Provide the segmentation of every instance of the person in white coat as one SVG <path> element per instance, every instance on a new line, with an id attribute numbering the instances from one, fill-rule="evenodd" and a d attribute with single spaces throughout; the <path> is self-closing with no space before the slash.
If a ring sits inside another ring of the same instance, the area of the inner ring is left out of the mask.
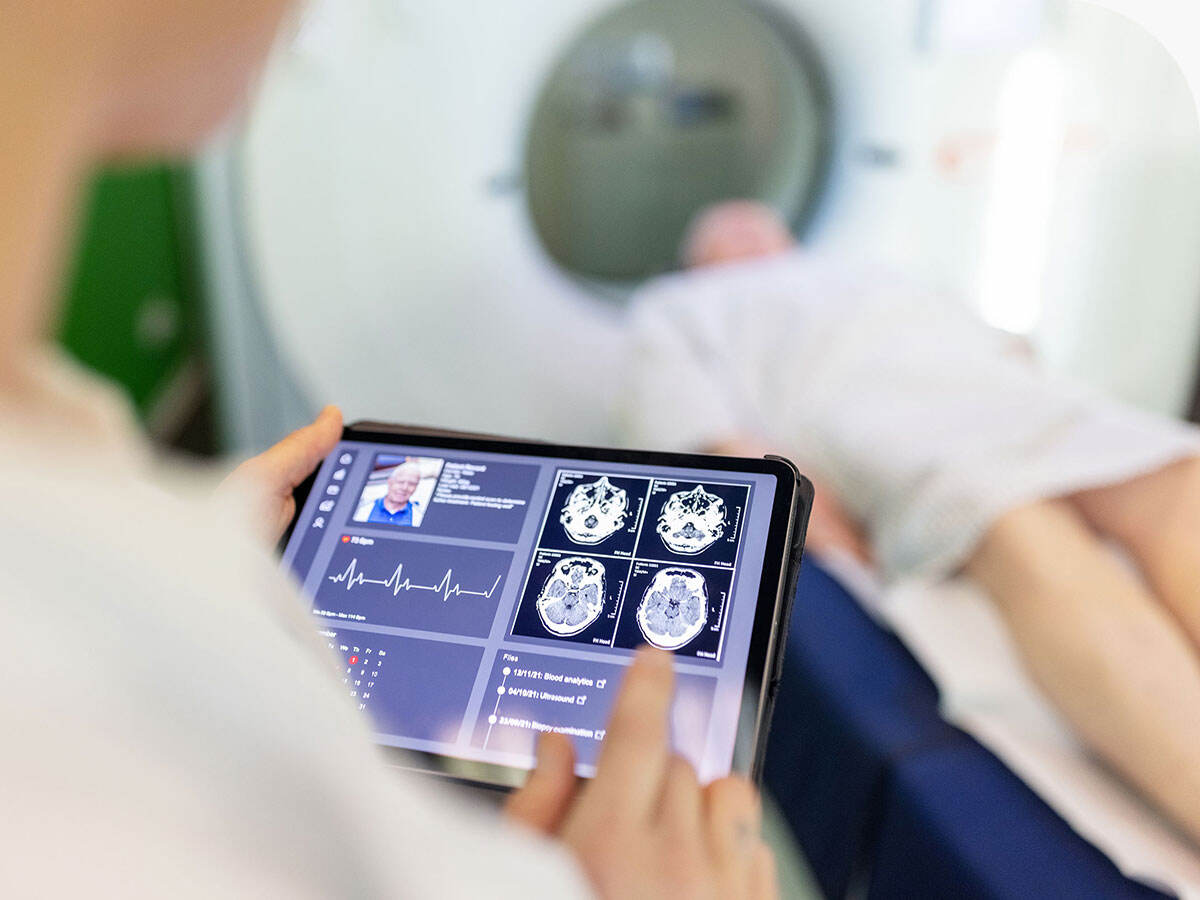
<path id="1" fill-rule="evenodd" d="M 543 741 L 538 766 L 503 818 L 454 800 L 443 787 L 386 767 L 361 717 L 340 688 L 336 662 L 319 643 L 295 586 L 281 573 L 269 547 L 292 515 L 291 491 L 338 441 L 342 420 L 336 408 L 240 469 L 219 502 L 155 467 L 121 399 L 49 351 L 66 248 L 86 175 L 103 158 L 182 152 L 202 141 L 236 104 L 265 53 L 287 4 L 282 0 L 0 0 L 0 585 L 6 649 L 0 655 L 0 798 L 0 896 L 535 897 L 539 896 L 770 897 L 775 894 L 771 856 L 759 837 L 758 795 L 747 781 L 729 777 L 702 788 L 688 765 L 671 757 L 666 733 L 673 664 L 662 651 L 643 651 L 625 678 L 594 780 L 577 785 L 570 743 L 560 736 Z"/>

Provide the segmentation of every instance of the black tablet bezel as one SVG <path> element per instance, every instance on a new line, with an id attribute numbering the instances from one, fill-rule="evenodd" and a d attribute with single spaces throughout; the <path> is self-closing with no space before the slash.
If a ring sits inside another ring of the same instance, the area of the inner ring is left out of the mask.
<path id="1" fill-rule="evenodd" d="M 778 687 L 787 629 L 813 496 L 813 486 L 790 461 L 782 457 L 748 458 L 574 446 L 375 423 L 357 423 L 343 429 L 342 441 L 414 447 L 668 467 L 773 475 L 777 483 L 772 509 L 743 690 L 743 703 L 737 726 L 732 771 L 759 782 L 776 691 Z M 480 786 L 504 789 L 522 784 L 527 775 L 526 769 L 384 746 L 396 765 Z M 279 543 L 280 555 L 289 542 L 316 479 L 316 471 L 295 489 L 295 513 Z"/>

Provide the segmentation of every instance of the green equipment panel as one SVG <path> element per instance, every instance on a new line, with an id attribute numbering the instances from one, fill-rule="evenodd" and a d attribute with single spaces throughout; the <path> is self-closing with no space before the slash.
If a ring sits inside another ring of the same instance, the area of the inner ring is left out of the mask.
<path id="1" fill-rule="evenodd" d="M 124 388 L 153 432 L 160 421 L 179 422 L 189 414 L 184 407 L 197 402 L 202 344 L 201 304 L 191 223 L 190 186 L 188 171 L 164 166 L 104 171 L 96 177 L 86 204 L 78 249 L 70 277 L 60 333 L 61 342 L 81 362 Z"/>

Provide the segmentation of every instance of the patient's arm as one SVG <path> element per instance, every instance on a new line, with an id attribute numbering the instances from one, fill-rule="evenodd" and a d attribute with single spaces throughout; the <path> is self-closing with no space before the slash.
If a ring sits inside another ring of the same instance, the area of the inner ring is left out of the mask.
<path id="1" fill-rule="evenodd" d="M 1002 517 L 984 538 L 968 564 L 968 571 L 992 594 L 1033 677 L 1089 745 L 1200 844 L 1200 656 L 1176 620 L 1095 536 L 1076 506 L 1067 501 L 1049 501 L 1021 508 Z"/>

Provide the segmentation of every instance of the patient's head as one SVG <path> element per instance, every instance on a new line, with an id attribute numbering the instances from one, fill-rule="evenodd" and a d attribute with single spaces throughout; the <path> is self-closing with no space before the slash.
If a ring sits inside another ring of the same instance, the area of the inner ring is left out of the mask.
<path id="1" fill-rule="evenodd" d="M 772 208 L 754 200 L 731 200 L 709 206 L 696 215 L 687 229 L 681 253 L 681 261 L 686 268 L 693 268 L 766 257 L 786 252 L 795 244 L 785 220 Z"/>

